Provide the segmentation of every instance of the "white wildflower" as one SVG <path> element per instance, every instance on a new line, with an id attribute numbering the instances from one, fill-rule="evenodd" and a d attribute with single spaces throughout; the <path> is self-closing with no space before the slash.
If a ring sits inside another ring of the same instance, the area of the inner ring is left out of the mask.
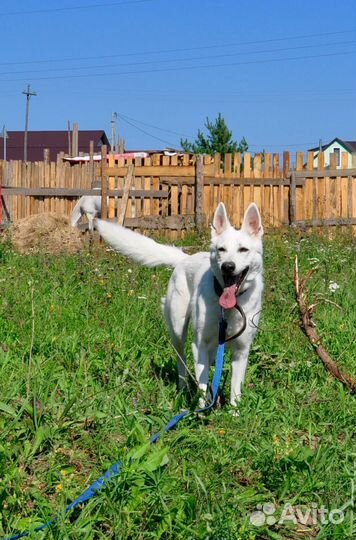
<path id="1" fill-rule="evenodd" d="M 328 287 L 330 292 L 333 293 L 335 293 L 338 288 L 339 290 L 340 286 L 334 281 L 330 281 L 329 283 L 329 287 Z"/>

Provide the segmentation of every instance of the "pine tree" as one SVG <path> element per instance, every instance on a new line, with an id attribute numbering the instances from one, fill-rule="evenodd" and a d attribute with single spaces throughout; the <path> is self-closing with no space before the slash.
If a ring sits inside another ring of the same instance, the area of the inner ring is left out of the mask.
<path id="1" fill-rule="evenodd" d="M 188 141 L 187 139 L 181 139 L 181 146 L 185 152 L 197 154 L 205 154 L 214 155 L 215 153 L 219 153 L 223 156 L 227 153 L 244 152 L 248 150 L 248 144 L 244 136 L 239 143 L 233 140 L 232 139 L 232 133 L 228 128 L 224 119 L 220 112 L 215 122 L 211 122 L 208 117 L 204 125 L 208 132 L 206 136 L 201 130 L 198 130 L 197 138 L 193 143 Z"/>

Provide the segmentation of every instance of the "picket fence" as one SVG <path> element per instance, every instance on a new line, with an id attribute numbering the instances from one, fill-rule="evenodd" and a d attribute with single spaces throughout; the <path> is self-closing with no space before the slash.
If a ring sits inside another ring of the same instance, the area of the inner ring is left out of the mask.
<path id="1" fill-rule="evenodd" d="M 212 157 L 183 154 L 168 155 L 156 154 L 146 158 L 116 158 L 103 147 L 101 161 L 73 165 L 60 159 L 55 162 L 22 163 L 17 161 L 0 162 L 0 223 L 6 224 L 41 212 L 52 212 L 69 216 L 79 196 L 93 193 L 93 187 L 101 187 L 103 195 L 103 213 L 108 219 L 117 220 L 132 228 L 165 230 L 174 238 L 193 228 L 201 229 L 209 225 L 218 202 L 223 201 L 233 224 L 239 227 L 246 207 L 254 200 L 261 211 L 265 227 L 278 227 L 291 224 L 308 226 L 333 225 L 356 225 L 356 155 L 353 155 L 352 169 L 347 169 L 347 153 L 341 153 L 341 168 L 336 167 L 336 155 L 332 154 L 329 168 L 324 168 L 323 155 L 319 155 L 317 170 L 313 165 L 313 153 L 297 152 L 293 158 L 289 152 L 270 154 L 226 154 L 223 158 L 218 154 Z"/>

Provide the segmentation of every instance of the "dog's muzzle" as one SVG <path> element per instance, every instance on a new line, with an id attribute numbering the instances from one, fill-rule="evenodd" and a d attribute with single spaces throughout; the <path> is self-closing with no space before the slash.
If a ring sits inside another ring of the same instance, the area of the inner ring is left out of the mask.
<path id="1" fill-rule="evenodd" d="M 222 272 L 224 283 L 224 288 L 221 287 L 216 278 L 214 278 L 214 288 L 216 293 L 219 297 L 219 305 L 224 309 L 230 309 L 234 308 L 237 304 L 237 297 L 239 294 L 240 289 L 249 271 L 249 267 L 246 267 L 243 271 L 238 274 L 231 273 L 236 269 L 234 263 L 224 263 L 222 266 Z M 226 272 L 227 267 L 226 265 L 229 265 L 228 268 L 231 269 L 229 273 Z M 223 270 L 225 265 L 225 273 Z"/>
<path id="2" fill-rule="evenodd" d="M 236 285 L 238 289 L 240 288 L 247 275 L 249 271 L 249 266 L 248 266 L 238 274 L 235 274 L 235 270 L 236 266 L 233 262 L 225 262 L 221 267 L 224 284 L 224 288 L 229 287 Z"/>
<path id="3" fill-rule="evenodd" d="M 214 288 L 216 293 L 219 297 L 219 304 L 222 309 L 221 312 L 221 317 L 219 327 L 219 343 L 224 343 L 235 339 L 241 335 L 245 331 L 247 323 L 246 317 L 243 309 L 238 303 L 238 296 L 242 294 L 245 291 L 239 292 L 242 285 L 249 271 L 249 267 L 246 267 L 243 271 L 236 275 L 227 275 L 223 273 L 224 285 L 224 290 L 214 276 Z M 238 331 L 234 334 L 232 336 L 226 337 L 227 322 L 224 318 L 224 310 L 236 308 L 240 314 L 242 319 L 242 323 Z M 233 263 L 227 268 L 235 269 L 235 265 Z"/>

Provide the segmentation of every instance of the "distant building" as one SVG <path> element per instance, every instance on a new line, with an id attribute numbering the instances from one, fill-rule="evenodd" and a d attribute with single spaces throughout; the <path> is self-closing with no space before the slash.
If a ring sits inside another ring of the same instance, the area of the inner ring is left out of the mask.
<path id="1" fill-rule="evenodd" d="M 29 162 L 38 161 L 43 161 L 44 150 L 49 149 L 51 161 L 55 161 L 59 153 L 63 152 L 67 155 L 69 147 L 68 131 L 28 131 L 27 157 Z M 104 130 L 78 130 L 78 153 L 89 154 L 90 141 L 94 141 L 94 153 L 100 153 L 101 145 L 107 145 L 109 151 L 111 146 Z M 24 131 L 7 131 L 6 148 L 6 154 L 7 160 L 23 160 L 24 154 Z M 4 147 L 3 140 L 0 133 L 0 159 L 3 159 L 4 153 Z"/>
<path id="2" fill-rule="evenodd" d="M 348 168 L 352 168 L 352 153 L 356 153 L 356 141 L 345 141 L 337 137 L 327 144 L 321 146 L 321 150 L 324 155 L 324 163 L 325 167 L 330 167 L 330 154 L 335 152 L 336 156 L 336 162 L 337 168 L 341 168 L 341 152 L 348 152 Z M 320 148 L 316 147 L 309 150 L 314 152 L 313 164 L 316 169 L 318 162 L 318 156 L 320 152 Z"/>

